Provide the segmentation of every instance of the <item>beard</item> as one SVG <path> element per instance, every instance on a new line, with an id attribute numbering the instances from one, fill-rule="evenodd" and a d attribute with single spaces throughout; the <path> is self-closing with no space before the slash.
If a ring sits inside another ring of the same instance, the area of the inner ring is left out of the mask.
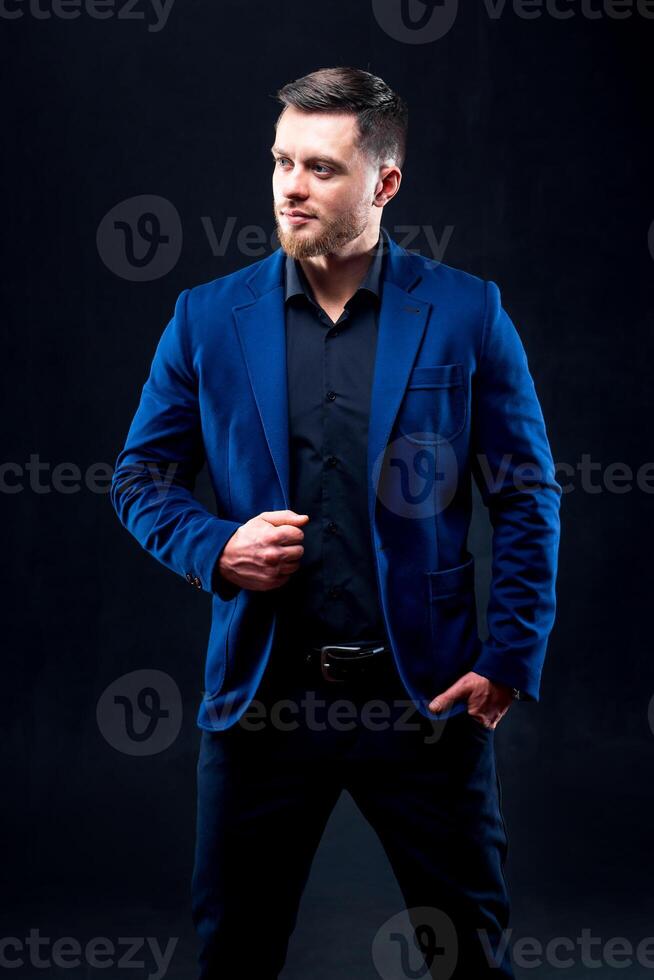
<path id="1" fill-rule="evenodd" d="M 273 207 L 278 239 L 283 250 L 291 259 L 306 259 L 335 252 L 361 235 L 366 228 L 369 215 L 368 208 L 359 212 L 348 212 L 330 220 L 320 219 L 319 230 L 312 234 L 308 233 L 309 225 L 297 226 L 297 230 L 290 228 L 286 230 L 280 223 L 276 207 Z"/>

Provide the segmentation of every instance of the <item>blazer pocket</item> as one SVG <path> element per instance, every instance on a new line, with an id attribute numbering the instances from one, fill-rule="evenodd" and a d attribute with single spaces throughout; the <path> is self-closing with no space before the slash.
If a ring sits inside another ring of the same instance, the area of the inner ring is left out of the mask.
<path id="1" fill-rule="evenodd" d="M 442 677 L 447 684 L 452 682 L 474 646 L 477 636 L 477 625 L 474 583 L 474 556 L 470 556 L 463 564 L 447 569 L 426 572 L 428 582 L 430 646 L 432 655 Z"/>
<path id="2" fill-rule="evenodd" d="M 461 363 L 421 366 L 414 368 L 409 378 L 404 397 L 397 419 L 397 427 L 402 436 L 412 443 L 430 445 L 452 440 L 462 432 L 466 418 L 466 394 L 463 367 Z"/>
<path id="3" fill-rule="evenodd" d="M 426 573 L 428 577 L 430 601 L 435 601 L 453 595 L 474 590 L 474 574 L 475 560 L 474 556 L 470 556 L 463 564 L 442 570 L 428 570 Z"/>

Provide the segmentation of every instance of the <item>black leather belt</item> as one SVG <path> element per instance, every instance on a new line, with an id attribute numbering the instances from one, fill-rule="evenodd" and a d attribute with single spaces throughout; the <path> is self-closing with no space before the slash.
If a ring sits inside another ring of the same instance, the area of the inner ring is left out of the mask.
<path id="1" fill-rule="evenodd" d="M 360 641 L 348 643 L 335 643 L 310 647 L 305 653 L 305 664 L 319 667 L 324 680 L 331 682 L 341 682 L 364 676 L 388 660 L 392 649 L 382 641 Z"/>

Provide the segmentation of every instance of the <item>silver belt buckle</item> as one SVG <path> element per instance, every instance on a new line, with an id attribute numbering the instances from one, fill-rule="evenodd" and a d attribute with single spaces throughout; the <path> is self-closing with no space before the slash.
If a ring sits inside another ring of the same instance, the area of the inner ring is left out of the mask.
<path id="1" fill-rule="evenodd" d="M 329 671 L 331 665 L 328 659 L 330 651 L 339 650 L 346 651 L 354 653 L 369 649 L 370 654 L 378 653 L 384 649 L 384 644 L 375 646 L 365 645 L 355 646 L 349 645 L 327 644 L 320 647 L 320 663 L 322 676 L 326 681 L 338 683 L 345 682 L 346 678 L 340 678 L 332 676 Z M 356 663 L 356 656 L 349 659 Z"/>

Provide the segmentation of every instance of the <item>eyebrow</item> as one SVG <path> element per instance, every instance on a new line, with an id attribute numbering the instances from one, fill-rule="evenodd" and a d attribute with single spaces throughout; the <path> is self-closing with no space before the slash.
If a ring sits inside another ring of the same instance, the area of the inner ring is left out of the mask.
<path id="1" fill-rule="evenodd" d="M 327 155 L 315 155 L 308 158 L 306 162 L 325 162 L 338 169 L 346 169 L 344 163 Z M 273 155 L 278 154 L 284 157 L 290 157 L 290 154 L 279 147 L 275 146 L 270 148 Z"/>

